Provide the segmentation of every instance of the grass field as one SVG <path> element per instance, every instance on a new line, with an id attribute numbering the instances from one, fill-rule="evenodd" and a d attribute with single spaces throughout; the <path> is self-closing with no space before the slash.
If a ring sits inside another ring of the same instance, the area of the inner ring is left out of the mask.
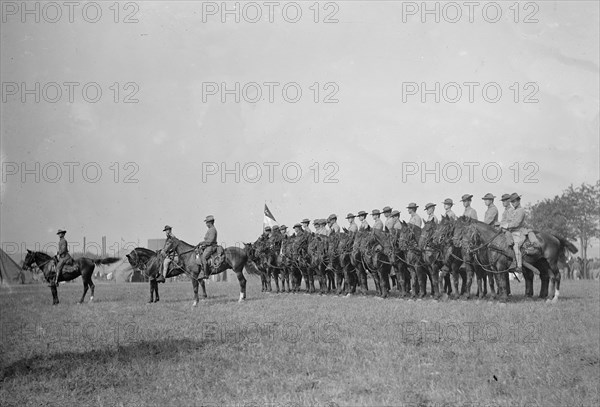
<path id="1" fill-rule="evenodd" d="M 553 305 L 523 299 L 524 284 L 513 284 L 514 295 L 507 304 L 485 301 L 407 301 L 394 297 L 388 299 L 261 293 L 259 279 L 250 278 L 247 302 L 237 304 L 238 282 L 210 283 L 207 287 L 209 297 L 193 309 L 191 283 L 160 284 L 161 302 L 147 305 L 150 287 L 146 284 L 97 283 L 94 304 L 76 305 L 82 289 L 80 284 L 63 284 L 59 289 L 61 304 L 53 308 L 49 288 L 42 284 L 0 289 L 1 328 L 0 357 L 0 406 L 51 405 L 62 406 L 77 405 L 288 406 L 400 405 L 415 406 L 595 406 L 599 404 L 600 314 L 598 281 L 563 281 L 560 303 Z"/>

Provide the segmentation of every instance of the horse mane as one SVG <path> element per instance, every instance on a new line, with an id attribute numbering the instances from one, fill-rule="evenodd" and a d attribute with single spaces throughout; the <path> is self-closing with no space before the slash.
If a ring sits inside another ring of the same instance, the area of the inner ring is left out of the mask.
<path id="1" fill-rule="evenodd" d="M 39 255 L 43 257 L 42 260 L 49 260 L 53 258 L 54 257 L 50 255 L 45 252 L 39 251 L 32 251 L 33 255 L 35 256 Z"/>

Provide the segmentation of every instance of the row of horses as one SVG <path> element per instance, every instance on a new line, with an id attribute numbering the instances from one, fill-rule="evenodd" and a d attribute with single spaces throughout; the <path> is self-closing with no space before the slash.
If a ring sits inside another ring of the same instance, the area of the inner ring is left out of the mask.
<path id="1" fill-rule="evenodd" d="M 285 291 L 298 292 L 303 279 L 307 293 L 315 292 L 315 280 L 319 281 L 319 293 L 334 291 L 338 294 L 354 294 L 358 289 L 361 294 L 367 294 L 367 275 L 372 277 L 378 295 L 384 298 L 388 296 L 392 286 L 396 286 L 401 297 L 426 297 L 428 281 L 430 295 L 436 298 L 446 293 L 454 297 L 470 298 L 474 277 L 477 282 L 477 296 L 485 297 L 490 287 L 491 297 L 505 301 L 510 293 L 509 274 L 514 252 L 501 229 L 463 216 L 455 220 L 443 216 L 440 222 L 425 222 L 424 229 L 409 223 L 402 222 L 401 228 L 385 231 L 367 229 L 354 233 L 340 233 L 327 236 L 305 233 L 283 238 L 280 249 L 269 240 L 260 239 L 253 244 L 246 244 L 246 251 L 261 272 L 263 291 L 271 291 L 274 280 L 277 292 L 281 290 Z M 540 246 L 536 252 L 524 255 L 525 296 L 533 296 L 533 274 L 538 274 L 541 281 L 540 298 L 547 298 L 550 280 L 552 283 L 553 301 L 558 301 L 560 285 L 560 274 L 557 263 L 565 261 L 566 250 L 576 254 L 577 250 L 571 243 L 560 237 L 544 232 L 535 232 Z"/>
<path id="2" fill-rule="evenodd" d="M 461 217 L 455 220 L 443 216 L 440 222 L 425 222 L 424 228 L 402 221 L 401 228 L 388 231 L 368 229 L 352 233 L 337 233 L 326 236 L 306 232 L 283 238 L 279 245 L 268 239 L 259 239 L 253 243 L 246 243 L 243 248 L 233 246 L 224 249 L 221 261 L 210 261 L 210 274 L 217 274 L 229 269 L 235 271 L 240 287 L 239 301 L 246 299 L 246 279 L 243 271 L 260 276 L 263 291 L 272 291 L 273 281 L 277 291 L 300 292 L 304 280 L 306 293 L 316 293 L 315 280 L 319 283 L 319 294 L 333 292 L 339 295 L 367 294 L 369 274 L 373 279 L 377 295 L 384 299 L 395 285 L 401 297 L 422 298 L 428 295 L 427 286 L 429 281 L 429 294 L 436 299 L 445 293 L 455 297 L 470 298 L 474 277 L 477 283 L 477 296 L 484 298 L 490 288 L 491 296 L 505 302 L 510 292 L 508 275 L 514 253 L 501 229 L 467 217 Z M 559 262 L 564 262 L 567 250 L 575 254 L 578 250 L 567 240 L 546 232 L 535 232 L 540 248 L 535 253 L 525 254 L 523 258 L 526 297 L 533 297 L 533 276 L 538 273 L 541 283 L 539 298 L 548 298 L 550 281 L 552 301 L 558 301 L 560 285 Z M 202 286 L 203 296 L 207 297 L 204 280 L 197 280 L 199 272 L 196 247 L 180 240 L 173 240 L 164 251 L 177 253 L 178 262 L 172 262 L 165 277 L 172 277 L 185 273 L 191 278 L 194 292 L 194 306 L 199 302 L 198 287 Z M 163 257 L 150 249 L 136 248 L 126 256 L 132 267 L 142 270 L 152 281 L 159 275 Z M 96 264 L 110 264 L 120 259 L 110 258 L 94 260 L 83 258 L 76 260 L 76 267 L 61 274 L 61 281 L 68 281 L 81 275 L 84 285 L 83 302 L 89 286 L 93 300 L 94 286 L 91 277 Z M 42 270 L 52 290 L 54 304 L 58 303 L 57 289 L 53 282 L 54 270 L 52 258 L 44 253 L 28 251 L 23 267 L 31 267 L 35 262 Z"/>

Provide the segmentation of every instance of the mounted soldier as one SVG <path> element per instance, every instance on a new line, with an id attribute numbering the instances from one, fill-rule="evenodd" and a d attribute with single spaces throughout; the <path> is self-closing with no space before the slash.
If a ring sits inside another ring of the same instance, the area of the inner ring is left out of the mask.
<path id="1" fill-rule="evenodd" d="M 289 237 L 287 234 L 287 226 L 285 225 L 281 225 L 279 228 L 280 234 L 282 235 L 282 239 L 285 239 Z"/>
<path id="2" fill-rule="evenodd" d="M 471 219 L 478 220 L 477 213 L 470 205 L 472 200 L 473 195 L 468 194 L 464 194 L 461 199 L 465 208 L 465 210 L 463 214 L 463 216 L 473 218 Z"/>
<path id="3" fill-rule="evenodd" d="M 302 220 L 301 223 L 303 227 L 303 230 L 310 233 L 311 231 L 309 227 L 310 223 L 310 220 L 306 218 Z"/>
<path id="4" fill-rule="evenodd" d="M 505 223 L 508 222 L 514 210 L 510 203 L 510 200 L 511 194 L 503 194 L 501 198 L 501 201 L 504 208 L 501 219 L 501 223 Z"/>
<path id="5" fill-rule="evenodd" d="M 58 280 L 64 266 L 68 264 L 71 264 L 73 260 L 69 253 L 68 248 L 68 244 L 65 238 L 66 230 L 59 229 L 57 233 L 59 237 L 58 249 L 57 254 L 58 262 L 56 268 L 55 285 L 58 285 Z"/>
<path id="6" fill-rule="evenodd" d="M 386 218 L 384 226 L 384 230 L 391 231 L 393 228 L 396 221 L 391 217 L 392 208 L 388 206 L 385 206 L 382 210 L 382 212 L 385 218 Z"/>
<path id="7" fill-rule="evenodd" d="M 522 254 L 520 248 L 521 244 L 529 237 L 530 243 L 535 246 L 539 243 L 534 232 L 527 228 L 525 224 L 525 217 L 526 213 L 524 208 L 520 204 L 521 196 L 514 192 L 510 197 L 510 202 L 514 210 L 508 216 L 508 220 L 500 224 L 500 227 L 506 229 L 511 233 L 513 245 L 513 249 L 515 253 L 515 258 L 511 266 L 512 269 L 516 261 L 516 272 L 522 273 Z M 508 243 L 511 243 L 509 239 Z"/>
<path id="8" fill-rule="evenodd" d="M 329 226 L 330 234 L 336 234 L 340 233 L 341 229 L 339 225 L 337 223 L 337 215 L 335 214 L 330 214 L 327 220 Z"/>
<path id="9" fill-rule="evenodd" d="M 176 247 L 178 239 L 172 234 L 172 226 L 166 225 L 163 230 L 163 232 L 166 232 L 166 238 L 165 243 L 161 252 L 162 255 L 165 256 L 162 265 L 162 269 L 160 270 L 160 274 L 155 281 L 164 283 L 166 274 L 168 272 L 169 266 L 173 259 L 174 247 Z"/>
<path id="10" fill-rule="evenodd" d="M 347 230 L 351 233 L 355 233 L 358 231 L 358 227 L 355 222 L 355 215 L 351 213 L 348 213 L 346 217 L 349 223 L 349 225 Z"/>
<path id="11" fill-rule="evenodd" d="M 488 193 L 482 198 L 484 203 L 487 207 L 484 217 L 484 223 L 494 226 L 498 220 L 498 208 L 493 204 L 495 197 L 492 193 Z"/>
<path id="12" fill-rule="evenodd" d="M 453 205 L 453 200 L 449 198 L 446 198 L 443 202 L 445 212 L 445 216 L 449 218 L 451 220 L 456 220 L 457 218 L 456 214 L 451 209 Z"/>
<path id="13" fill-rule="evenodd" d="M 364 211 L 359 211 L 358 213 L 358 217 L 361 224 L 360 225 L 359 230 L 366 230 L 370 228 L 370 226 L 368 222 L 366 221 L 367 213 Z"/>
<path id="14" fill-rule="evenodd" d="M 206 225 L 208 229 L 205 235 L 204 239 L 198 246 L 199 250 L 201 250 L 200 263 L 201 261 L 201 271 L 198 277 L 198 280 L 205 279 L 209 278 L 208 269 L 208 259 L 212 253 L 214 253 L 217 247 L 217 231 L 214 225 L 214 218 L 212 215 L 208 215 L 205 220 Z"/>
<path id="15" fill-rule="evenodd" d="M 374 220 L 373 229 L 383 231 L 384 226 L 382 220 L 381 222 L 380 216 L 381 212 L 377 209 L 374 209 L 371 214 Z"/>
<path id="16" fill-rule="evenodd" d="M 401 230 L 402 228 L 402 224 L 399 219 L 400 215 L 400 211 L 396 210 L 393 210 L 390 215 L 391 219 L 395 220 L 394 221 L 393 229 Z M 391 233 L 391 228 L 390 231 Z"/>
<path id="17" fill-rule="evenodd" d="M 436 224 L 438 223 L 438 219 L 434 213 L 436 205 L 437 204 L 432 203 L 428 203 L 425 207 L 425 210 L 427 214 L 427 222 L 431 222 L 432 221 Z"/>
<path id="18" fill-rule="evenodd" d="M 302 224 L 298 223 L 297 223 L 293 226 L 294 232 L 294 236 L 299 236 L 303 234 L 304 233 L 306 233 L 304 229 L 303 228 Z"/>
<path id="19" fill-rule="evenodd" d="M 419 207 L 414 203 L 410 203 L 407 207 L 410 217 L 411 215 L 409 222 L 407 222 L 413 224 L 421 228 L 422 226 L 422 220 L 418 214 L 417 215 L 416 211 Z"/>

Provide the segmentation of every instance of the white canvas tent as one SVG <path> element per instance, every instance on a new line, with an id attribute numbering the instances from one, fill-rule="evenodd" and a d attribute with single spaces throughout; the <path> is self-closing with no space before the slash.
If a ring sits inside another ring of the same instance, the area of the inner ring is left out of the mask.
<path id="1" fill-rule="evenodd" d="M 1 249 L 0 250 L 0 285 L 4 285 L 6 286 L 10 285 L 25 284 L 34 282 L 33 276 L 29 270 L 22 270 L 12 258 Z"/>

